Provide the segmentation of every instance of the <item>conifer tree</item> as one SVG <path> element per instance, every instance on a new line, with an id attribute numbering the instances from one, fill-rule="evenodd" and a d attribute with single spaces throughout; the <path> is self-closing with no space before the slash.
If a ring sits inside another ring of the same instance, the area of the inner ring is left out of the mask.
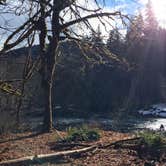
<path id="1" fill-rule="evenodd" d="M 146 6 L 145 15 L 144 31 L 144 34 L 146 38 L 153 38 L 153 37 L 156 33 L 158 29 L 158 23 L 154 13 L 152 4 L 151 0 L 148 0 L 148 2 Z"/>
<path id="2" fill-rule="evenodd" d="M 142 14 L 140 13 L 139 15 L 134 17 L 131 22 L 127 30 L 126 39 L 126 52 L 128 60 L 132 63 L 139 64 L 142 58 L 142 54 L 144 42 L 144 23 Z"/>
<path id="3" fill-rule="evenodd" d="M 113 53 L 117 55 L 120 55 L 122 51 L 123 45 L 120 34 L 118 30 L 118 28 L 114 28 L 116 29 L 111 30 L 109 34 L 109 37 L 107 41 L 107 48 Z"/>
<path id="4" fill-rule="evenodd" d="M 98 25 L 96 32 L 92 32 L 91 37 L 90 35 L 90 40 L 93 44 L 98 45 L 102 44 L 103 42 L 103 40 L 101 30 L 100 25 Z"/>

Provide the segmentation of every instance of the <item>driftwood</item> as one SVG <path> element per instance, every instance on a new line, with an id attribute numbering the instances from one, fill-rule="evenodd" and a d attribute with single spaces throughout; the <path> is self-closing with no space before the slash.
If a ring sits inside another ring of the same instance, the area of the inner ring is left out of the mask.
<path id="1" fill-rule="evenodd" d="M 61 157 L 68 156 L 72 156 L 87 152 L 92 151 L 98 147 L 96 146 L 89 146 L 91 147 L 81 148 L 83 149 L 71 150 L 67 151 L 59 152 L 48 154 L 43 154 L 35 156 L 30 156 L 17 159 L 10 160 L 6 161 L 0 162 L 0 166 L 6 166 L 23 165 L 27 163 L 29 164 L 35 162 L 45 160 L 53 160 Z"/>

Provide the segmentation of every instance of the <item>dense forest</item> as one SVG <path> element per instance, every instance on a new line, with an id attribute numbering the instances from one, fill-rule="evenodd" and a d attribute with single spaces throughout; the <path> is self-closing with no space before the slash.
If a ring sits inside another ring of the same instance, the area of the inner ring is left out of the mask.
<path id="1" fill-rule="evenodd" d="M 127 31 L 125 35 L 120 34 L 117 27 L 109 32 L 107 41 L 104 41 L 99 25 L 96 32 L 82 38 L 80 44 L 72 40 L 65 41 L 60 44 L 61 55 L 58 57 L 55 77 L 54 88 L 55 96 L 54 107 L 59 105 L 65 109 L 60 112 L 66 114 L 67 107 L 71 105 L 75 107 L 77 111 L 82 111 L 86 114 L 87 112 L 96 113 L 107 113 L 120 108 L 130 109 L 148 105 L 165 101 L 165 90 L 164 88 L 166 83 L 165 72 L 165 51 L 166 30 L 159 27 L 159 26 L 153 12 L 150 2 L 146 7 L 145 19 L 141 14 L 131 17 L 129 22 L 126 24 Z M 9 55 L 6 59 L 2 57 L 2 63 L 8 61 L 5 67 L 9 68 L 7 73 L 4 74 L 0 77 L 5 80 L 13 78 L 21 79 L 24 66 L 23 64 L 26 59 L 26 54 L 28 54 L 28 47 L 14 50 L 8 53 Z M 27 90 L 24 97 L 26 101 L 30 103 L 31 107 L 43 107 L 42 102 L 43 104 L 42 90 L 38 81 L 40 70 L 27 83 Z M 40 46 L 33 46 L 31 49 L 31 57 L 33 61 L 37 60 L 40 53 Z M 29 85 L 32 89 L 34 83 L 34 90 L 36 87 L 36 91 L 29 91 Z M 15 70 L 15 63 L 19 63 L 20 67 Z M 82 51 L 80 48 L 81 44 Z"/>

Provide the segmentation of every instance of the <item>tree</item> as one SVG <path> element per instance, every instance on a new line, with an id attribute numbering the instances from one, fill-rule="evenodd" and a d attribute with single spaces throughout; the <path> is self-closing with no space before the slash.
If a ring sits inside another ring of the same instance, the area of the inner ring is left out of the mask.
<path id="1" fill-rule="evenodd" d="M 57 58 L 59 54 L 59 46 L 61 41 L 65 39 L 73 39 L 79 43 L 80 39 L 76 32 L 72 32 L 74 31 L 72 27 L 76 25 L 81 23 L 90 30 L 95 31 L 90 25 L 89 22 L 90 19 L 97 18 L 101 19 L 103 17 L 114 18 L 112 17 L 120 16 L 121 18 L 126 17 L 118 11 L 110 13 L 111 12 L 103 12 L 99 6 L 99 2 L 95 1 L 96 5 L 96 9 L 92 10 L 78 4 L 76 0 L 52 0 L 54 1 L 48 0 L 41 0 L 39 1 L 22 1 L 22 3 L 31 3 L 35 4 L 33 9 L 32 5 L 27 11 L 29 12 L 29 18 L 25 22 L 9 35 L 4 44 L 3 48 L 0 53 L 1 55 L 23 42 L 27 38 L 34 33 L 38 32 L 39 36 L 40 47 L 41 67 L 40 71 L 42 78 L 42 86 L 44 90 L 45 94 L 45 105 L 44 122 L 43 126 L 44 131 L 51 131 L 53 127 L 52 118 L 52 88 L 54 79 L 56 63 Z M 82 16 L 81 12 L 86 12 L 87 14 L 86 16 Z M 46 46 L 46 40 L 47 36 L 49 40 L 47 47 Z M 72 20 L 67 20 L 68 16 L 71 16 Z M 87 3 L 89 1 L 84 1 Z"/>
<path id="2" fill-rule="evenodd" d="M 113 53 L 119 56 L 122 55 L 124 55 L 124 41 L 123 41 L 120 33 L 117 27 L 115 28 L 114 29 L 110 31 L 108 40 L 107 41 L 107 48 Z"/>
<path id="3" fill-rule="evenodd" d="M 161 76 L 160 78 L 161 64 L 161 55 L 159 51 L 159 46 L 158 39 L 160 38 L 158 35 L 158 24 L 154 14 L 153 9 L 152 2 L 149 0 L 146 6 L 145 11 L 145 15 L 144 20 L 141 15 L 138 15 L 132 22 L 127 33 L 126 39 L 128 47 L 127 54 L 128 54 L 128 58 L 132 64 L 133 62 L 134 64 L 135 70 L 135 74 L 132 81 L 131 86 L 129 97 L 129 101 L 133 103 L 138 106 L 142 105 L 146 105 L 154 103 L 160 101 L 162 97 L 160 91 L 161 93 L 160 86 L 160 82 Z"/>
<path id="4" fill-rule="evenodd" d="M 91 42 L 95 45 L 99 45 L 103 44 L 103 40 L 101 35 L 102 35 L 100 27 L 100 26 L 99 24 L 96 31 L 92 31 L 92 33 L 90 37 L 90 42 Z"/>
<path id="5" fill-rule="evenodd" d="M 126 53 L 127 59 L 128 59 L 130 63 L 139 64 L 142 58 L 142 53 L 144 45 L 144 22 L 142 14 L 140 13 L 139 15 L 132 18 L 131 19 L 131 23 L 130 21 L 129 25 L 127 29 L 127 32 L 125 41 L 126 49 Z"/>
<path id="6" fill-rule="evenodd" d="M 151 0 L 148 0 L 148 2 L 146 6 L 145 13 L 144 29 L 144 33 L 145 37 L 151 39 L 149 38 L 153 38 L 153 35 L 154 37 L 158 29 L 158 23 L 155 16 Z"/>

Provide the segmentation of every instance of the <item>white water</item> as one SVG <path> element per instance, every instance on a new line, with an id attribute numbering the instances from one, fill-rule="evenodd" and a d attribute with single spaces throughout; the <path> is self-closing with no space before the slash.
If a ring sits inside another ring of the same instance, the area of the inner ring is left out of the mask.
<path id="1" fill-rule="evenodd" d="M 166 131 L 166 117 L 165 119 L 163 118 L 161 119 L 155 119 L 151 121 L 148 121 L 142 124 L 138 125 L 139 128 L 144 128 L 144 127 L 149 129 L 158 130 L 159 129 L 161 124 L 163 124 L 163 125 Z"/>

